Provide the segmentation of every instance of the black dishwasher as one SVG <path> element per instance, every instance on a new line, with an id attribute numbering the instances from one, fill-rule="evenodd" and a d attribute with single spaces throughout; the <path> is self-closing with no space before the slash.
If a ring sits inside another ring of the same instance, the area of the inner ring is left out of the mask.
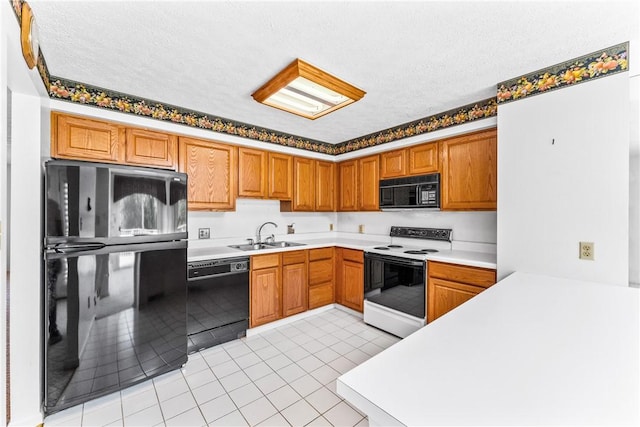
<path id="1" fill-rule="evenodd" d="M 187 308 L 188 353 L 191 353 L 245 336 L 249 317 L 249 257 L 232 258 L 187 262 L 188 281 Z"/>

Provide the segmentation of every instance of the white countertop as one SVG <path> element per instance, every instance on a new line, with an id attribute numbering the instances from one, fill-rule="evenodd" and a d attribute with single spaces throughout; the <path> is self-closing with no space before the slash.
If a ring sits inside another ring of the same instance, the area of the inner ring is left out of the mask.
<path id="1" fill-rule="evenodd" d="M 350 234 L 339 236 L 332 236 L 316 237 L 308 235 L 304 236 L 286 235 L 288 241 L 305 244 L 302 246 L 294 246 L 286 248 L 281 248 L 245 251 L 228 247 L 227 244 L 238 244 L 243 242 L 241 238 L 231 241 L 227 238 L 224 243 L 213 240 L 207 242 L 197 241 L 188 247 L 188 261 L 197 261 L 211 259 L 217 259 L 241 256 L 248 256 L 261 254 L 319 248 L 323 247 L 336 246 L 359 250 L 364 250 L 370 247 L 388 245 L 391 239 L 387 236 Z M 437 261 L 488 268 L 496 268 L 496 254 L 464 250 L 454 250 L 450 251 L 442 251 L 435 254 L 430 254 L 426 259 Z"/>
<path id="2" fill-rule="evenodd" d="M 453 250 L 451 251 L 442 251 L 430 254 L 427 256 L 427 260 L 458 264 L 492 269 L 496 269 L 496 253 L 488 253 L 472 251 Z"/>
<path id="3" fill-rule="evenodd" d="M 187 257 L 189 261 L 193 261 L 241 256 L 246 256 L 271 253 L 319 248 L 333 246 L 337 246 L 359 250 L 363 250 L 368 247 L 388 244 L 389 240 L 383 240 L 380 235 L 373 238 L 364 237 L 360 238 L 354 237 L 330 237 L 314 238 L 304 237 L 287 239 L 290 241 L 304 244 L 304 246 L 295 246 L 284 248 L 267 249 L 247 251 L 231 248 L 225 245 L 221 246 L 205 246 L 189 248 Z M 240 240 L 233 243 L 244 243 Z"/>
<path id="4" fill-rule="evenodd" d="M 471 300 L 338 378 L 337 392 L 369 416 L 370 425 L 601 425 L 640 424 L 640 289 L 569 280 L 523 273 L 515 273 Z"/>

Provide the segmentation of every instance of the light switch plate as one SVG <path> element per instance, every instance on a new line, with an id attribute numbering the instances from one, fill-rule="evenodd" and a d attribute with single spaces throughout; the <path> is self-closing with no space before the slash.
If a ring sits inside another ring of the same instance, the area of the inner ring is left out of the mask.
<path id="1" fill-rule="evenodd" d="M 359 233 L 361 233 L 361 234 L 365 232 L 364 229 L 365 231 L 365 226 L 362 224 L 360 224 L 358 228 Z"/>
<path id="2" fill-rule="evenodd" d="M 201 239 L 209 239 L 210 237 L 210 228 L 199 228 L 198 231 L 198 238 Z"/>

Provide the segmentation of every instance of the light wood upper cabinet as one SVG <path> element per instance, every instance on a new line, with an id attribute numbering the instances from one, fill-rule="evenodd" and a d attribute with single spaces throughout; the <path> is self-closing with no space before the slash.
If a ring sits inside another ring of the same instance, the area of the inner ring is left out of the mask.
<path id="1" fill-rule="evenodd" d="M 315 207 L 315 161 L 311 159 L 305 158 L 295 157 L 293 162 L 294 168 L 294 190 L 293 205 L 292 207 L 294 211 L 313 211 Z"/>
<path id="2" fill-rule="evenodd" d="M 123 127 L 107 122 L 56 113 L 51 113 L 51 157 L 103 162 L 124 162 L 125 156 L 125 132 Z"/>
<path id="3" fill-rule="evenodd" d="M 427 321 L 431 322 L 467 301 L 494 284 L 496 280 L 496 270 L 430 261 L 428 261 L 427 299 L 426 303 L 427 309 Z"/>
<path id="4" fill-rule="evenodd" d="M 125 162 L 129 164 L 133 164 L 145 166 L 153 166 L 172 169 L 176 169 L 178 157 L 178 139 L 176 135 L 134 128 L 126 128 L 126 151 Z"/>
<path id="5" fill-rule="evenodd" d="M 268 152 L 251 148 L 239 147 L 238 152 L 238 196 L 243 197 L 266 198 L 268 193 Z"/>
<path id="6" fill-rule="evenodd" d="M 446 210 L 495 210 L 497 198 L 497 140 L 495 127 L 494 129 L 477 132 L 440 141 L 441 153 L 441 209 Z"/>
<path id="7" fill-rule="evenodd" d="M 304 250 L 300 251 L 286 252 L 282 254 L 282 312 L 284 317 L 303 312 L 308 309 L 307 252 Z"/>
<path id="8" fill-rule="evenodd" d="M 377 155 L 358 159 L 358 193 L 359 197 L 358 210 L 367 211 L 375 211 L 379 210 L 379 156 Z"/>
<path id="9" fill-rule="evenodd" d="M 354 211 L 358 210 L 358 160 L 351 160 L 342 162 L 338 165 L 339 187 L 340 187 L 338 209 L 340 211 Z"/>
<path id="10" fill-rule="evenodd" d="M 438 142 L 430 142 L 432 143 L 423 144 L 408 148 L 408 158 L 409 162 L 408 171 L 408 175 L 419 175 L 431 173 L 435 173 L 439 171 L 439 157 Z"/>
<path id="11" fill-rule="evenodd" d="M 315 169 L 316 173 L 315 186 L 315 211 L 335 211 L 336 205 L 336 193 L 335 189 L 336 185 L 336 163 L 321 161 L 316 161 L 316 165 Z"/>
<path id="12" fill-rule="evenodd" d="M 268 197 L 270 198 L 282 200 L 291 200 L 293 192 L 293 160 L 292 156 L 284 154 L 269 152 L 268 158 L 269 160 L 269 186 Z"/>
<path id="13" fill-rule="evenodd" d="M 407 151 L 403 149 L 381 153 L 380 158 L 380 179 L 394 178 L 408 175 L 407 174 Z"/>
<path id="14" fill-rule="evenodd" d="M 188 205 L 190 210 L 233 210 L 235 206 L 235 196 L 237 192 L 236 173 L 237 167 L 236 163 L 237 147 L 192 138 L 180 137 L 179 142 L 179 170 L 188 174 Z"/>

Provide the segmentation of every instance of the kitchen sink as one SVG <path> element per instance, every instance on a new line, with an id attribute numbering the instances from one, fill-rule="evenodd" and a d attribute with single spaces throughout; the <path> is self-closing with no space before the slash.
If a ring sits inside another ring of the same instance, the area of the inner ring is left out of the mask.
<path id="1" fill-rule="evenodd" d="M 229 245 L 229 247 L 237 249 L 246 251 L 253 250 L 274 249 L 279 248 L 283 248 L 295 246 L 303 246 L 303 243 L 290 242 L 284 241 L 275 241 L 277 242 L 267 243 L 241 244 L 242 245 Z"/>

